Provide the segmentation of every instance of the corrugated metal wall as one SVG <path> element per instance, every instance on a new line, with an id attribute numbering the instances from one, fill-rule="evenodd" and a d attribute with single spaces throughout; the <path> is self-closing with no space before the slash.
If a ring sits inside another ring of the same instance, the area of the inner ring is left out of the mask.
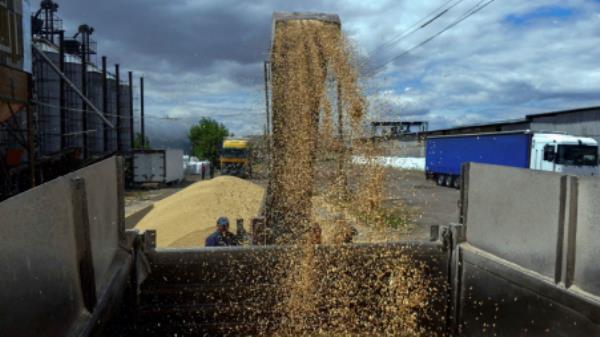
<path id="1" fill-rule="evenodd" d="M 504 125 L 502 125 L 501 130 L 504 131 L 516 131 L 532 129 L 529 122 L 523 122 L 521 123 L 512 123 Z"/>
<path id="2" fill-rule="evenodd" d="M 538 131 L 560 131 L 577 136 L 591 137 L 600 142 L 600 108 L 593 110 L 585 110 L 546 116 L 531 116 L 531 129 Z"/>

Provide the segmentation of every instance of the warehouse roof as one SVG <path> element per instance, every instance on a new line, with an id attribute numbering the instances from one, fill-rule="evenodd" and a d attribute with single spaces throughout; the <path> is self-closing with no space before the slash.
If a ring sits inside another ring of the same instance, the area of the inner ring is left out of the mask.
<path id="1" fill-rule="evenodd" d="M 524 118 L 520 118 L 518 119 L 512 119 L 492 122 L 462 125 L 454 127 L 442 129 L 431 130 L 427 133 L 437 133 L 455 130 L 469 129 L 474 128 L 488 127 L 504 125 L 508 125 L 525 123 L 529 121 L 528 119 Z"/>
<path id="2" fill-rule="evenodd" d="M 442 129 L 431 130 L 427 133 L 434 134 L 442 133 L 452 131 L 458 131 L 466 129 L 489 127 L 509 125 L 513 125 L 518 124 L 531 122 L 534 118 L 555 116 L 560 115 L 566 114 L 583 112 L 600 111 L 600 106 L 596 106 L 592 107 L 578 108 L 572 109 L 541 113 L 527 115 L 523 118 L 497 121 L 485 123 L 462 125 L 454 127 Z"/>
<path id="3" fill-rule="evenodd" d="M 526 118 L 527 120 L 531 120 L 532 118 L 543 117 L 560 115 L 565 114 L 582 112 L 593 111 L 600 111 L 600 106 L 596 106 L 594 107 L 590 107 L 580 108 L 565 110 L 550 112 L 534 114 L 527 115 Z"/>

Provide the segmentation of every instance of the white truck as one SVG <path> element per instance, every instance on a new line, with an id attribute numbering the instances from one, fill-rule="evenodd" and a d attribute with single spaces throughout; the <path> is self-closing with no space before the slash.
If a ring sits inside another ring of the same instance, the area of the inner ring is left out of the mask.
<path id="1" fill-rule="evenodd" d="M 163 150 L 135 150 L 133 154 L 133 180 L 135 184 L 152 183 L 166 183 L 164 184 L 176 183 L 183 180 L 184 176 L 183 159 L 183 151 L 179 149 L 167 149 Z"/>
<path id="2" fill-rule="evenodd" d="M 598 142 L 592 138 L 571 136 L 573 135 L 546 133 L 538 133 L 533 135 L 531 146 L 531 155 L 530 168 L 545 171 L 556 172 L 576 175 L 581 176 L 593 176 L 598 175 Z"/>

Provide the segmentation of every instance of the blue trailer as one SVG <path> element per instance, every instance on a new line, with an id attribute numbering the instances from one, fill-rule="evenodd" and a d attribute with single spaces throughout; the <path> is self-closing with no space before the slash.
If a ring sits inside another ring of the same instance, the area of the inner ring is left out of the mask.
<path id="1" fill-rule="evenodd" d="M 429 137 L 426 142 L 426 159 L 425 170 L 427 178 L 435 179 L 438 185 L 459 187 L 462 163 L 472 162 L 567 173 L 579 175 L 596 175 L 598 166 L 598 144 L 594 139 L 567 135 L 558 133 L 535 133 L 527 130 L 523 131 L 440 136 Z"/>

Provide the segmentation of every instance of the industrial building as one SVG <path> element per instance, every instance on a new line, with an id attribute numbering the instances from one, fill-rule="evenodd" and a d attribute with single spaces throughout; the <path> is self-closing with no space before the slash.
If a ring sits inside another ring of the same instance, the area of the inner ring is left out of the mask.
<path id="1" fill-rule="evenodd" d="M 370 123 L 371 127 L 371 137 L 396 138 L 415 133 L 417 135 L 427 131 L 428 129 L 428 122 L 424 121 L 374 121 Z"/>
<path id="2" fill-rule="evenodd" d="M 521 119 L 494 122 L 490 123 L 462 126 L 438 130 L 434 130 L 423 133 L 424 136 L 466 134 L 475 133 L 509 131 L 522 130 L 563 132 L 577 136 L 591 137 L 600 142 L 600 106 L 557 111 L 527 115 Z"/>
<path id="3" fill-rule="evenodd" d="M 424 157 L 425 138 L 432 136 L 453 135 L 528 130 L 542 132 L 561 132 L 576 136 L 593 138 L 600 143 L 600 106 L 573 109 L 526 115 L 524 118 L 490 122 L 486 123 L 465 125 L 449 128 L 432 130 L 422 129 L 414 132 L 386 133 L 382 137 L 381 132 L 374 131 L 383 126 L 390 126 L 390 123 L 375 122 L 372 126 L 371 137 L 383 140 L 386 155 L 404 157 Z"/>
<path id="4" fill-rule="evenodd" d="M 91 37 L 95 29 L 87 24 L 80 25 L 74 34 L 68 35 L 63 28 L 62 21 L 57 14 L 59 5 L 51 0 L 42 1 L 39 9 L 29 8 L 29 1 L 19 0 L 0 1 L 0 88 L 0 200 L 47 181 L 115 154 L 130 158 L 134 139 L 134 115 L 136 109 L 132 71 L 122 78 L 118 63 L 111 72 L 107 67 L 107 58 L 103 55 L 98 65 L 96 44 Z M 143 101 L 143 79 L 140 79 L 140 100 Z M 142 116 L 141 121 L 143 131 L 143 103 L 140 107 Z"/>

